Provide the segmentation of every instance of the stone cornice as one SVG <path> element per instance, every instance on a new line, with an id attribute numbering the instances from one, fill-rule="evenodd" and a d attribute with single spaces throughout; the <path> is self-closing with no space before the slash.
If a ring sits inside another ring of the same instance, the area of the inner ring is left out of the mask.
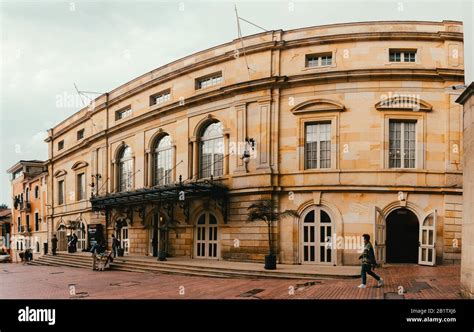
<path id="1" fill-rule="evenodd" d="M 281 41 L 278 46 L 285 49 L 305 46 L 309 46 L 321 44 L 366 41 L 398 40 L 432 41 L 442 41 L 446 40 L 463 41 L 463 33 L 457 32 L 449 32 L 441 31 L 436 33 L 432 32 L 427 32 L 408 31 L 404 32 L 371 32 L 359 33 L 341 34 L 325 36 L 318 36 L 288 41 Z"/>
<path id="2" fill-rule="evenodd" d="M 272 88 L 280 88 L 318 84 L 325 84 L 333 82 L 347 82 L 381 80 L 418 80 L 443 81 L 447 80 L 464 81 L 464 71 L 444 68 L 424 69 L 417 69 L 405 68 L 393 69 L 381 68 L 379 69 L 369 69 L 338 71 L 330 71 L 323 73 L 310 73 L 292 76 L 278 76 L 270 77 L 234 84 L 193 96 L 187 99 L 184 105 L 177 101 L 129 119 L 84 139 L 80 144 L 68 149 L 53 158 L 53 162 L 66 156 L 83 147 L 101 139 L 105 135 L 111 135 L 118 132 L 123 131 L 132 126 L 135 126 L 150 120 L 160 115 L 174 111 L 176 112 L 184 108 L 191 106 L 195 106 L 248 91 L 262 90 Z M 72 128 L 71 125 L 64 128 L 53 136 L 60 136 Z M 232 108 L 232 101 L 228 106 Z"/>
<path id="3" fill-rule="evenodd" d="M 321 36 L 289 41 L 271 41 L 245 47 L 245 53 L 248 55 L 272 49 L 286 49 L 320 44 L 337 43 L 355 41 L 392 40 L 454 40 L 463 41 L 463 34 L 456 32 L 440 32 L 436 33 L 420 32 L 412 31 L 414 32 L 375 32 L 363 33 L 341 34 L 326 36 Z M 151 80 L 124 93 L 119 96 L 111 98 L 108 103 L 109 107 L 145 90 L 168 81 L 197 70 L 221 63 L 235 57 L 235 50 L 210 58 L 192 64 L 167 74 Z M 96 111 L 99 111 L 107 106 L 103 103 L 97 106 Z M 136 80 L 132 80 L 121 87 L 122 88 Z M 238 52 L 243 53 L 244 49 L 238 48 Z M 114 91 L 109 93 L 112 95 Z"/>
<path id="4" fill-rule="evenodd" d="M 245 47 L 245 54 L 251 54 L 276 49 L 286 49 L 312 45 L 358 41 L 391 40 L 402 40 L 441 41 L 448 40 L 463 41 L 463 33 L 459 32 L 447 32 L 445 31 L 431 32 L 405 31 L 403 32 L 373 32 L 342 34 L 312 37 L 286 41 L 285 40 L 275 41 L 269 41 Z M 74 127 L 91 117 L 93 113 L 114 105 L 135 95 L 143 91 L 181 76 L 195 71 L 204 68 L 224 62 L 234 58 L 236 50 L 241 53 L 244 51 L 241 47 L 235 50 L 229 51 L 217 56 L 208 58 L 155 78 L 153 78 L 153 73 L 166 67 L 188 58 L 181 59 L 161 67 L 138 77 L 122 85 L 108 93 L 111 98 L 106 102 L 97 105 L 93 112 L 89 111 L 80 118 L 74 122 Z M 139 80 L 146 79 L 147 74 L 150 78 L 148 81 L 117 96 L 113 96 L 116 92 L 121 90 Z M 235 43 L 237 45 L 236 41 L 217 46 L 214 49 Z M 61 130 L 53 136 L 57 137 L 62 130 Z M 200 52 L 193 55 L 201 54 Z M 69 118 L 76 115 L 78 112 Z"/>

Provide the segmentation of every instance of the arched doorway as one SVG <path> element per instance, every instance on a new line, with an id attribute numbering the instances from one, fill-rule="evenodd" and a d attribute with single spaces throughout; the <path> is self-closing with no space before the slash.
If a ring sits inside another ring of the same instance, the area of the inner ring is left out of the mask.
<path id="1" fill-rule="evenodd" d="M 63 224 L 62 224 L 58 227 L 57 234 L 58 243 L 57 247 L 57 251 L 66 251 L 67 249 L 67 233 L 66 226 Z"/>
<path id="2" fill-rule="evenodd" d="M 126 219 L 119 219 L 118 221 L 117 219 L 116 232 L 116 237 L 118 240 L 120 244 L 120 248 L 124 250 L 124 255 L 130 254 L 129 253 L 130 244 L 129 241 L 129 227 Z"/>
<path id="3" fill-rule="evenodd" d="M 418 263 L 419 241 L 419 221 L 416 215 L 408 209 L 404 208 L 400 208 L 391 212 L 386 219 L 386 263 Z"/>
<path id="4" fill-rule="evenodd" d="M 198 217 L 196 228 L 195 241 L 195 258 L 208 258 L 217 259 L 219 250 L 218 245 L 218 223 L 215 215 L 209 212 L 205 212 Z"/>
<path id="5" fill-rule="evenodd" d="M 74 232 L 76 235 L 78 239 L 77 242 L 77 250 L 80 251 L 85 251 L 86 249 L 86 231 L 85 224 L 82 222 L 81 222 L 78 228 L 74 230 Z"/>
<path id="6" fill-rule="evenodd" d="M 335 232 L 334 224 L 328 212 L 323 208 L 319 206 L 312 206 L 303 213 L 300 225 L 300 242 L 301 246 L 300 251 L 300 262 L 303 264 L 332 264 L 335 260 L 334 249 L 332 245 L 333 241 L 332 237 Z"/>

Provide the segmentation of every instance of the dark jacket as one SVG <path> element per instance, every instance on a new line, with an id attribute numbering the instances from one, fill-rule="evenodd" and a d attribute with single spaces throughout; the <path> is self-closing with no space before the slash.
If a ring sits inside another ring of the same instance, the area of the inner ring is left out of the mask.
<path id="1" fill-rule="evenodd" d="M 364 250 L 362 254 L 359 258 L 360 259 L 362 259 L 362 264 L 370 265 L 372 266 L 376 265 L 376 260 L 374 250 L 372 245 L 370 242 L 366 242 L 368 243 L 364 246 Z"/>
<path id="2" fill-rule="evenodd" d="M 58 247 L 57 246 L 58 239 L 53 237 L 51 240 L 52 246 L 54 248 Z"/>
<path id="3" fill-rule="evenodd" d="M 120 246 L 120 241 L 116 238 L 114 237 L 112 241 L 112 247 L 115 248 L 119 248 Z"/>
<path id="4" fill-rule="evenodd" d="M 97 243 L 93 245 L 91 249 L 91 252 L 95 254 L 100 254 L 104 252 L 105 252 L 105 248 L 101 245 L 98 243 Z"/>

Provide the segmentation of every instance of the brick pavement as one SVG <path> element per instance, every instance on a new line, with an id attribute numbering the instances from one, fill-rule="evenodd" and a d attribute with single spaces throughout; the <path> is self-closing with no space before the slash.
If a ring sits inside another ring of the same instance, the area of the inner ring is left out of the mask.
<path id="1" fill-rule="evenodd" d="M 0 299 L 63 299 L 74 298 L 69 291 L 69 285 L 75 285 L 76 298 L 93 299 L 264 299 L 378 299 L 402 297 L 406 299 L 459 299 L 459 278 L 460 268 L 456 265 L 431 267 L 412 265 L 389 266 L 377 271 L 385 279 L 385 288 L 375 288 L 375 281 L 368 276 L 368 289 L 360 289 L 356 287 L 361 281 L 357 279 L 330 279 L 300 280 L 211 278 L 177 275 L 112 271 L 96 272 L 83 269 L 62 267 L 33 266 L 17 264 L 0 264 Z M 401 286 L 404 292 L 401 297 L 398 292 Z"/>

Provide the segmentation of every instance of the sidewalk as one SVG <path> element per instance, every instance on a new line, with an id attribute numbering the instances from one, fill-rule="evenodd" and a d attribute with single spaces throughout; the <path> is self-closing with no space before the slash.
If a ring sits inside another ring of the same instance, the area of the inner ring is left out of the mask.
<path id="1" fill-rule="evenodd" d="M 385 279 L 385 287 L 375 289 L 375 281 L 369 277 L 367 289 L 357 289 L 360 279 L 323 279 L 303 280 L 214 278 L 154 273 L 141 273 L 114 271 L 96 272 L 87 269 L 45 266 L 33 266 L 18 264 L 2 264 L 0 271 L 0 299 L 72 299 L 76 298 L 93 299 L 399 299 L 460 299 L 459 288 L 460 283 L 459 279 L 460 267 L 451 265 L 434 267 L 416 266 L 390 266 L 376 271 Z M 70 286 L 74 286 L 75 295 L 71 295 Z"/>

